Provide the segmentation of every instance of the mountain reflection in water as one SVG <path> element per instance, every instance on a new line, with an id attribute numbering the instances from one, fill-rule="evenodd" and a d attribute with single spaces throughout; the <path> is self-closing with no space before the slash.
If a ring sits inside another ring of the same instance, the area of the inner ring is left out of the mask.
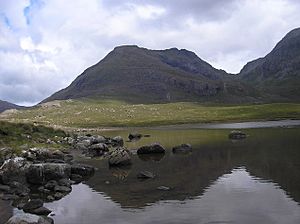
<path id="1" fill-rule="evenodd" d="M 133 156 L 133 164 L 129 167 L 109 169 L 107 161 L 95 159 L 83 161 L 99 168 L 94 176 L 84 184 L 74 185 L 73 190 L 69 195 L 58 201 L 45 205 L 55 212 L 54 219 L 56 223 L 64 224 L 69 223 L 75 224 L 83 223 L 87 224 L 108 223 L 223 223 L 300 223 L 300 128 L 285 129 L 281 128 L 272 129 L 259 129 L 245 130 L 249 136 L 246 140 L 232 142 L 228 138 L 228 130 L 146 130 L 136 130 L 146 134 L 151 134 L 151 138 L 144 138 L 136 142 L 126 143 L 129 148 L 133 149 L 152 142 L 159 142 L 167 148 L 167 153 L 163 156 Z M 172 153 L 171 147 L 183 143 L 191 143 L 193 147 L 192 153 L 176 155 Z M 157 176 L 153 179 L 142 181 L 136 178 L 137 173 L 144 170 L 151 171 Z M 124 137 L 128 136 L 128 131 L 116 131 L 104 133 L 111 136 L 120 135 Z M 158 186 L 166 186 L 172 188 L 169 190 L 157 190 Z"/>

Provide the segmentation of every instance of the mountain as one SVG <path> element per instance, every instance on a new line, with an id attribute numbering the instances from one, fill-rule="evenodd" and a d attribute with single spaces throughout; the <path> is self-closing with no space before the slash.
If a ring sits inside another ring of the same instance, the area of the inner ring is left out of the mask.
<path id="1" fill-rule="evenodd" d="M 6 110 L 11 109 L 18 109 L 22 108 L 22 107 L 8 102 L 0 100 L 0 113 Z"/>
<path id="2" fill-rule="evenodd" d="M 206 102 L 242 102 L 255 100 L 256 95 L 254 89 L 241 82 L 225 72 L 226 71 L 216 69 L 206 62 L 201 59 L 193 52 L 183 49 L 174 48 L 163 50 L 151 50 L 130 45 L 117 47 L 106 56 L 103 60 L 87 69 L 72 82 L 71 85 L 47 98 L 43 102 L 87 97 L 116 99 L 134 102 L 147 103 L 156 102 L 193 101 Z"/>
<path id="3" fill-rule="evenodd" d="M 278 96 L 286 99 L 300 101 L 300 27 L 289 32 L 275 47 L 269 54 L 262 58 L 260 58 L 246 64 L 241 71 L 239 75 L 240 79 L 246 83 L 251 85 L 259 90 L 262 94 L 266 94 L 274 97 Z"/>

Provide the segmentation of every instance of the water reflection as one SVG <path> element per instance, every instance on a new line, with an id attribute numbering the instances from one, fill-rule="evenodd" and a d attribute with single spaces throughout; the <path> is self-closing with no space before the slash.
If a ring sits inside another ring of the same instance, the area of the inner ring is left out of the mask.
<path id="1" fill-rule="evenodd" d="M 46 205 L 54 210 L 56 223 L 64 224 L 69 223 L 85 223 L 89 224 L 104 223 L 262 223 L 300 223 L 300 128 L 285 129 L 277 128 L 275 129 L 266 129 L 244 130 L 249 136 L 246 140 L 233 142 L 228 139 L 228 130 L 148 130 L 147 133 L 151 134 L 151 138 L 143 138 L 136 142 L 125 142 L 128 148 L 135 149 L 142 145 L 158 141 L 168 149 L 165 155 L 146 155 L 146 157 L 134 155 L 131 167 L 109 169 L 107 161 L 95 159 L 84 161 L 98 168 L 94 176 L 85 183 L 74 186 L 72 193 L 58 201 Z M 190 143 L 193 147 L 192 153 L 184 155 L 176 155 L 172 153 L 172 147 L 183 143 Z M 145 170 L 154 173 L 156 178 L 140 182 L 136 177 L 139 172 Z M 110 136 L 120 135 L 124 137 L 128 137 L 128 131 L 117 131 L 104 134 Z M 171 190 L 158 190 L 158 186 L 168 186 Z"/>
<path id="2" fill-rule="evenodd" d="M 297 203 L 287 197 L 284 191 L 275 184 L 261 180 L 252 176 L 243 168 L 233 169 L 230 173 L 223 175 L 211 184 L 210 187 L 205 189 L 202 195 L 192 199 L 188 199 L 183 202 L 176 200 L 170 200 L 160 201 L 138 210 L 134 209 L 123 209 L 115 203 L 102 195 L 95 192 L 86 185 L 81 184 L 73 188 L 73 193 L 60 201 L 47 205 L 55 210 L 56 216 L 54 217 L 57 223 L 71 223 L 75 224 L 84 223 L 90 224 L 103 223 L 186 223 L 261 223 L 280 223 L 290 224 L 299 223 L 300 219 L 300 209 Z M 78 200 L 78 195 L 80 195 L 80 203 L 73 203 Z"/>

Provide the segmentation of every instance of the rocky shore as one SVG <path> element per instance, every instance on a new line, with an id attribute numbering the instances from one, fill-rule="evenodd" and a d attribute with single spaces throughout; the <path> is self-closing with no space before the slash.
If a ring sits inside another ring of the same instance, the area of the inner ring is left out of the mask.
<path id="1" fill-rule="evenodd" d="M 0 149 L 0 199 L 8 201 L 16 208 L 23 211 L 23 213 L 18 214 L 9 219 L 8 224 L 32 223 L 46 224 L 54 222 L 49 216 L 54 215 L 48 208 L 44 207 L 44 202 L 50 202 L 61 199 L 72 191 L 72 185 L 77 184 L 90 178 L 95 173 L 95 168 L 89 165 L 79 163 L 74 156 L 78 152 L 86 157 L 102 157 L 108 160 L 108 164 L 112 169 L 121 166 L 126 166 L 131 165 L 132 161 L 131 159 L 133 151 L 141 158 L 147 155 L 160 156 L 164 156 L 166 149 L 158 143 L 142 146 L 136 150 L 129 150 L 124 145 L 124 140 L 120 135 L 112 138 L 103 136 L 86 134 L 72 137 L 65 137 L 56 142 L 49 141 L 49 148 L 32 148 L 24 149 L 21 154 L 17 155 L 13 154 L 11 149 L 4 148 Z M 192 153 L 192 147 L 189 143 L 172 147 L 173 154 Z M 137 176 L 138 179 L 147 179 L 155 178 L 156 175 L 143 169 Z M 129 141 L 136 141 L 143 137 L 149 137 L 147 136 L 135 133 L 128 136 Z M 63 144 L 69 147 L 64 150 L 51 150 L 51 144 Z M 233 139 L 233 134 L 237 135 L 240 140 L 240 136 L 245 134 L 241 132 L 231 132 L 228 138 Z M 164 191 L 168 188 L 164 186 Z"/>

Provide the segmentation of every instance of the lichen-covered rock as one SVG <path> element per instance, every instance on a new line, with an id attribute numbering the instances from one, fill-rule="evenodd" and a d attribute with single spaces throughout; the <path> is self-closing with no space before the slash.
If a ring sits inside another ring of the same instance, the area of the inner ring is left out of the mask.
<path id="1" fill-rule="evenodd" d="M 127 165 L 131 164 L 131 157 L 129 151 L 124 148 L 117 148 L 117 149 L 111 152 L 108 158 L 108 162 L 110 166 L 118 166 Z"/>

